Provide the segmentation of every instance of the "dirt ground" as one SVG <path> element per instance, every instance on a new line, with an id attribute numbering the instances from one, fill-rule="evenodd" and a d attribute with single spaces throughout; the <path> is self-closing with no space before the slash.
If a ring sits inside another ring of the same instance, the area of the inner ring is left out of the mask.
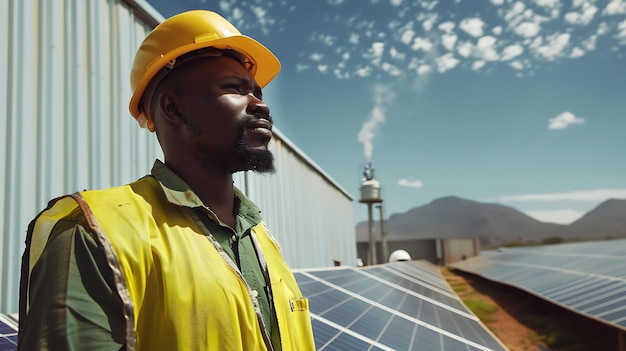
<path id="1" fill-rule="evenodd" d="M 578 313 L 565 309 L 517 289 L 508 286 L 495 283 L 473 275 L 442 268 L 442 274 L 452 288 L 460 297 L 491 331 L 499 339 L 512 351 L 577 351 L 618 350 L 620 342 L 616 336 L 616 329 L 606 324 L 583 316 Z"/>
<path id="2" fill-rule="evenodd" d="M 496 291 L 484 291 L 489 288 L 483 286 L 479 286 L 480 282 L 475 281 L 469 276 L 457 274 L 446 269 L 442 269 L 442 273 L 444 277 L 462 300 L 480 301 L 490 306 L 495 306 L 495 310 L 491 312 L 486 313 L 486 318 L 481 318 L 488 320 L 483 322 L 491 331 L 500 340 L 512 351 L 523 351 L 550 350 L 545 344 L 539 341 L 533 330 L 523 324 L 513 316 L 523 313 L 524 306 L 505 294 L 499 294 L 496 301 L 485 293 L 491 295 L 499 293 Z"/>

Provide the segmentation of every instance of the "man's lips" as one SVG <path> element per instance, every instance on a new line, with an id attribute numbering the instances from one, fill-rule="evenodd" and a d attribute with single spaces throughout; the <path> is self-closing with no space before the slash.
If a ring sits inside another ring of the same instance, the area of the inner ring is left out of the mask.
<path id="1" fill-rule="evenodd" d="M 256 119 L 246 125 L 245 129 L 249 132 L 260 135 L 260 136 L 269 139 L 267 140 L 271 139 L 273 135 L 271 129 L 272 131 L 272 124 L 268 120 L 264 119 Z"/>

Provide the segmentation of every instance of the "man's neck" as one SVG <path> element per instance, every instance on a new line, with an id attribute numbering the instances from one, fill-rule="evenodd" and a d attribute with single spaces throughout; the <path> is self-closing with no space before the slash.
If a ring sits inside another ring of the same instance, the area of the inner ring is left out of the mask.
<path id="1" fill-rule="evenodd" d="M 235 226 L 234 201 L 234 188 L 232 174 L 220 174 L 212 175 L 208 172 L 191 167 L 178 167 L 170 163 L 166 163 L 182 180 L 186 182 L 203 203 L 207 207 L 217 215 L 220 220 L 232 228 Z"/>

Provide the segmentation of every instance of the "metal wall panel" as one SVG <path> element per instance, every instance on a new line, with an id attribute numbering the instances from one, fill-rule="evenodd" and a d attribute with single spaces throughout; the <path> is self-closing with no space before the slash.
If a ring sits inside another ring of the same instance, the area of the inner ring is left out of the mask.
<path id="1" fill-rule="evenodd" d="M 2 0 L 0 36 L 2 52 L 0 59 L 3 68 L 0 74 L 0 102 L 5 116 L 0 123 L 0 136 L 3 147 L 0 157 L 4 170 L 0 176 L 0 185 L 3 201 L 3 210 L 0 214 L 0 226 L 3 231 L 1 249 L 0 310 L 10 312 L 16 311 L 20 261 L 26 229 L 29 221 L 55 196 L 84 189 L 100 188 L 129 182 L 144 174 L 161 152 L 153 136 L 137 127 L 136 123 L 129 115 L 127 105 L 130 95 L 128 77 L 135 50 L 139 42 L 152 27 L 136 17 L 134 8 L 119 0 Z"/>
<path id="2" fill-rule="evenodd" d="M 240 181 L 237 185 L 243 188 L 250 198 L 254 200 L 261 209 L 264 220 L 271 232 L 280 242 L 287 262 L 294 268 L 304 268 L 330 266 L 337 260 L 348 265 L 356 266 L 356 246 L 354 230 L 352 197 L 302 153 L 296 146 L 276 130 L 276 137 L 271 146 L 275 159 L 277 170 L 275 174 L 267 175 L 246 172 L 242 185 Z"/>
<path id="3" fill-rule="evenodd" d="M 163 158 L 155 136 L 139 128 L 128 112 L 128 104 L 131 94 L 128 77 L 136 48 L 151 28 L 164 19 L 143 0 L 2 0 L 0 4 L 0 104 L 5 116 L 0 121 L 0 164 L 5 168 L 0 174 L 0 194 L 3 200 L 0 223 L 3 233 L 0 245 L 0 312 L 17 312 L 20 261 L 27 224 L 53 197 L 85 189 L 102 188 L 131 182 L 149 171 L 155 158 Z M 352 213 L 351 198 L 291 143 L 281 143 L 280 136 L 274 144 L 279 172 L 273 176 L 242 174 L 236 175 L 236 181 L 262 208 L 271 230 L 284 246 L 287 260 L 295 267 L 328 266 L 336 257 L 351 265 L 356 256 Z"/>

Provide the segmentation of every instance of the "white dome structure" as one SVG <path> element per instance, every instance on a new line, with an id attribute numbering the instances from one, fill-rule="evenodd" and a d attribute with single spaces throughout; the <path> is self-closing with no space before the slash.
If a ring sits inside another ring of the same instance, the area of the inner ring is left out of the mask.
<path id="1" fill-rule="evenodd" d="M 409 261 L 411 260 L 411 256 L 410 255 L 407 251 L 400 249 L 401 250 L 396 250 L 390 254 L 389 258 L 389 262 L 405 261 Z"/>

